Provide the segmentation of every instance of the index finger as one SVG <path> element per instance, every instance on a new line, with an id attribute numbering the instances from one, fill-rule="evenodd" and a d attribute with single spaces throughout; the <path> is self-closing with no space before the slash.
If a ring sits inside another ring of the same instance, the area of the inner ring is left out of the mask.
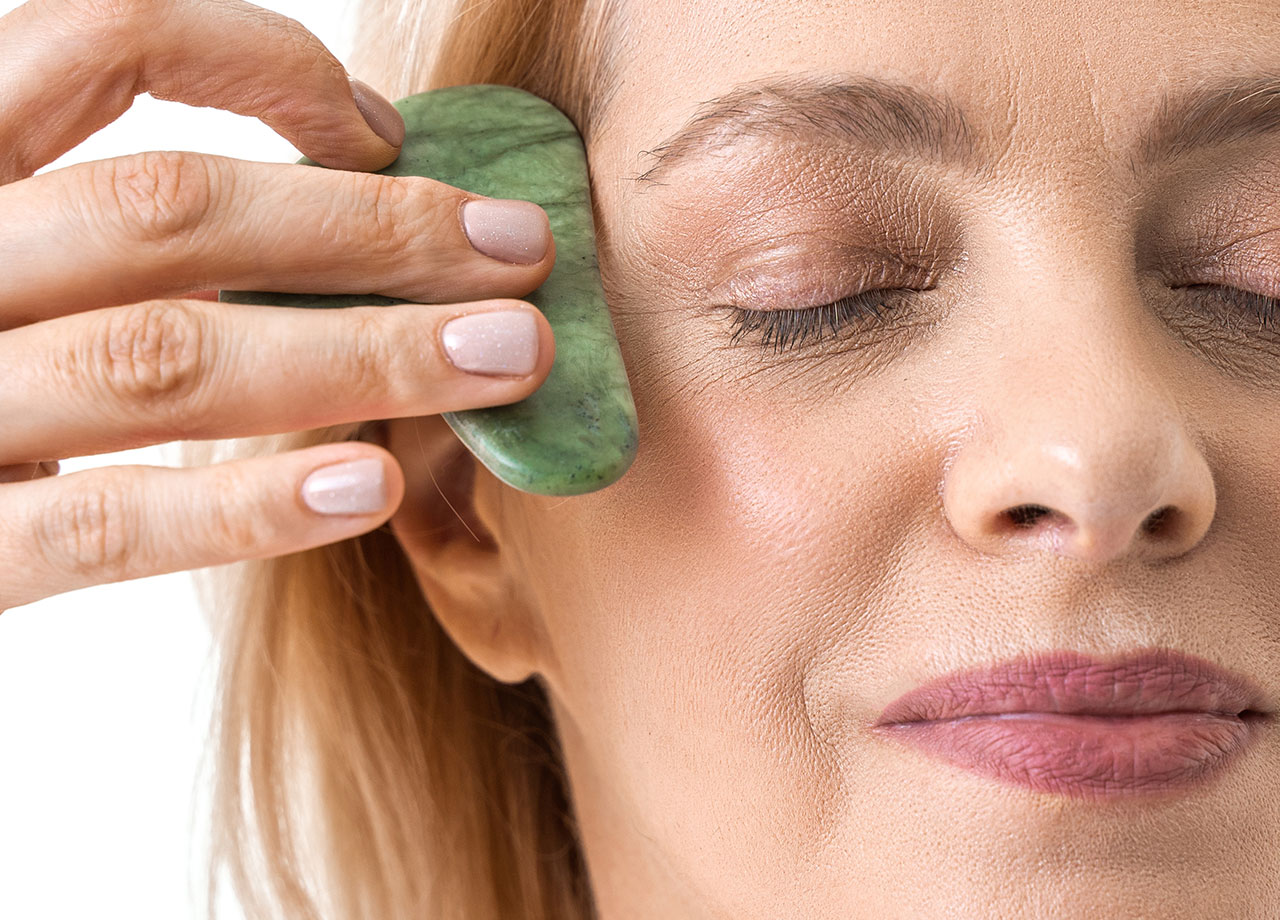
<path id="1" fill-rule="evenodd" d="M 240 0 L 31 0 L 0 19 L 0 59 L 6 63 L 0 101 L 0 184 L 28 177 L 121 115 L 140 93 L 197 106 L 213 107 L 259 118 L 314 161 L 333 168 L 363 171 L 383 169 L 397 158 L 400 148 L 379 137 L 363 117 L 345 68 L 315 35 L 295 20 Z M 379 113 L 384 120 L 400 117 L 383 99 Z"/>

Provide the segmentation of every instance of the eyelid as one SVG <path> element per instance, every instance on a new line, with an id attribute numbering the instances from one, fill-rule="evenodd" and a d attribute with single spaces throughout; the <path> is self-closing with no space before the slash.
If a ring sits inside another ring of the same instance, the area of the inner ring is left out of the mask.
<path id="1" fill-rule="evenodd" d="M 881 254 L 872 258 L 862 257 L 838 265 L 835 271 L 826 270 L 820 265 L 798 263 L 793 259 L 784 271 L 766 268 L 744 275 L 736 275 L 709 291 L 710 298 L 718 304 L 755 310 L 792 309 L 799 305 L 816 305 L 827 304 L 859 292 L 877 289 L 927 289 L 937 284 L 937 271 L 905 264 Z"/>
<path id="2" fill-rule="evenodd" d="M 1179 287 L 1203 285 L 1233 287 L 1247 290 L 1272 289 L 1280 285 L 1280 262 L 1267 251 L 1246 250 L 1233 245 L 1184 263 L 1171 270 L 1162 271 L 1163 280 L 1169 287 Z"/>

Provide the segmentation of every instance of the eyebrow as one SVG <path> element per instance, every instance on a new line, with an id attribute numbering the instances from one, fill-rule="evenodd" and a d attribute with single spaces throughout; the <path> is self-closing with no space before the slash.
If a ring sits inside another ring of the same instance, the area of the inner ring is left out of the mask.
<path id="1" fill-rule="evenodd" d="M 663 184 L 660 180 L 680 163 L 714 153 L 747 137 L 763 137 L 786 141 L 820 140 L 852 144 L 911 159 L 957 165 L 969 171 L 980 172 L 992 162 L 991 138 L 981 139 L 962 109 L 950 97 L 875 78 L 792 74 L 738 84 L 727 93 L 702 102 L 685 125 L 653 149 L 640 151 L 656 160 L 644 173 L 628 178 L 642 186 Z M 1280 74 L 1263 74 L 1254 77 L 1207 84 L 1161 98 L 1129 157 L 1129 167 L 1135 174 L 1162 160 L 1173 160 L 1194 150 L 1280 131 Z"/>

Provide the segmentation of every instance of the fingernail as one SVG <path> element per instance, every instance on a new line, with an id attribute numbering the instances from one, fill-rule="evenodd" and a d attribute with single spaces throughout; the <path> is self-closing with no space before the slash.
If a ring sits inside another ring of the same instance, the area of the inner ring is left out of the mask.
<path id="1" fill-rule="evenodd" d="M 453 319 L 443 326 L 442 335 L 445 350 L 452 363 L 460 369 L 471 373 L 525 375 L 534 371 L 538 358 L 538 325 L 534 312 L 523 310 L 510 310 L 471 314 Z"/>
<path id="2" fill-rule="evenodd" d="M 402 116 L 392 103 L 367 84 L 357 78 L 349 77 L 352 92 L 355 102 L 371 129 L 392 146 L 399 147 L 403 144 L 406 132 L 405 124 Z"/>
<path id="3" fill-rule="evenodd" d="M 464 230 L 472 246 L 478 251 L 491 257 L 510 262 L 528 264 L 540 261 L 547 252 L 550 238 L 549 221 L 545 211 L 534 202 L 516 199 L 470 199 L 463 205 L 462 214 Z"/>
<path id="4" fill-rule="evenodd" d="M 387 503 L 383 463 L 379 458 L 367 458 L 322 467 L 311 473 L 304 482 L 301 492 L 303 500 L 312 510 L 322 514 L 367 514 L 382 511 Z"/>

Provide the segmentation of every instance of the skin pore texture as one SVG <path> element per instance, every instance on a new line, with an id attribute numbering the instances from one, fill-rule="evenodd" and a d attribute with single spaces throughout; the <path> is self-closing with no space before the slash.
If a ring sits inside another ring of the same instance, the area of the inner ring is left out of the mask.
<path id="1" fill-rule="evenodd" d="M 1280 18 L 1270 3 L 951 0 L 702 4 L 657 0 L 627 10 L 619 92 L 589 148 L 603 278 L 640 418 L 640 451 L 629 473 L 606 490 L 567 499 L 524 494 L 504 486 L 468 455 L 440 418 L 394 420 L 387 442 L 404 467 L 408 492 L 392 523 L 443 626 L 473 661 L 502 681 L 542 674 L 553 702 L 601 920 L 836 918 L 1265 918 L 1280 912 L 1280 739 L 1273 724 L 1214 781 L 1173 793 L 1092 802 L 998 783 L 874 736 L 866 729 L 893 698 L 940 674 L 1044 648 L 1103 655 L 1152 646 L 1175 648 L 1247 674 L 1273 695 L 1280 690 L 1280 329 L 1267 329 L 1228 288 L 1280 297 L 1280 132 L 1255 129 L 1143 158 L 1157 114 L 1199 89 L 1280 74 Z M 800 77 L 880 80 L 950 100 L 971 128 L 965 161 L 838 137 L 740 132 L 735 141 L 673 160 L 646 181 L 656 150 L 714 97 L 740 84 Z M 734 340 L 730 306 L 763 310 L 818 306 L 869 288 L 898 289 L 882 314 L 776 353 L 751 331 Z M 1018 528 L 1006 512 L 1029 502 L 1051 511 Z M 1164 505 L 1174 509 L 1159 528 L 1143 529 L 1145 516 Z"/>

